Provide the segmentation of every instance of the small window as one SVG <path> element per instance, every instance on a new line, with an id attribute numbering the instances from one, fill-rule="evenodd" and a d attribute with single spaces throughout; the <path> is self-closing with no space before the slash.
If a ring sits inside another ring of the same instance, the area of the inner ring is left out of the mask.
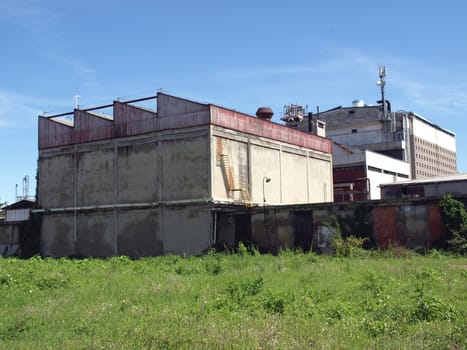
<path id="1" fill-rule="evenodd" d="M 358 130 L 356 129 L 352 129 L 351 132 L 353 133 L 357 133 Z"/>
<path id="2" fill-rule="evenodd" d="M 351 110 L 347 113 L 350 114 L 355 114 L 355 111 L 353 110 Z"/>

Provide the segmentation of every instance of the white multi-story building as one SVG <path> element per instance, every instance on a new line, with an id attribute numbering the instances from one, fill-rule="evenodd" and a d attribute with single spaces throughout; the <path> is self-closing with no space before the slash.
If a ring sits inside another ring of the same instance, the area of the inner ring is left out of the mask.
<path id="1" fill-rule="evenodd" d="M 411 177 L 415 179 L 436 176 L 457 174 L 456 157 L 456 145 L 455 134 L 435 124 L 416 113 L 404 111 L 391 112 L 389 101 L 384 112 L 381 105 L 373 106 L 368 106 L 359 100 L 353 103 L 352 107 L 339 107 L 322 112 L 317 115 L 318 119 L 326 122 L 326 136 L 339 143 L 347 146 L 376 152 L 410 163 Z M 296 126 L 305 132 L 308 128 L 307 116 Z"/>

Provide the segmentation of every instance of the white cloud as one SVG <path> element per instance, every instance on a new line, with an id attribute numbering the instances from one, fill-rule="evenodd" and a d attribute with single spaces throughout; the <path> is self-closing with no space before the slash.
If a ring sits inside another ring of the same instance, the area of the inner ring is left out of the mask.
<path id="1" fill-rule="evenodd" d="M 47 108 L 52 105 L 57 107 L 70 108 L 69 106 L 61 102 L 52 101 L 48 99 L 35 96 L 28 96 L 11 92 L 0 90 L 0 128 L 30 128 L 33 124 L 35 129 L 38 115 L 42 115 L 44 112 L 44 108 Z"/>
<path id="2" fill-rule="evenodd" d="M 32 40 L 39 49 L 36 52 L 47 59 L 53 61 L 53 65 L 59 64 L 68 68 L 78 79 L 83 86 L 94 87 L 99 85 L 95 78 L 96 72 L 84 62 L 80 59 L 68 52 L 69 43 L 62 41 L 60 27 L 65 21 L 70 20 L 65 14 L 53 9 L 54 1 L 42 1 L 40 2 L 28 0 L 1 0 L 0 5 L 0 21 L 2 16 L 14 20 L 15 25 L 20 26 L 25 29 Z"/>
<path id="3" fill-rule="evenodd" d="M 359 51 L 352 49 L 326 49 L 323 53 L 320 60 L 315 60 L 314 63 L 306 64 L 301 64 L 269 66 L 260 66 L 244 67 L 219 71 L 215 73 L 215 78 L 221 80 L 231 80 L 229 79 L 239 80 L 278 77 L 290 77 L 295 79 L 298 76 L 318 75 L 323 77 L 327 74 L 335 74 L 350 73 L 355 72 L 355 69 L 368 73 L 372 71 L 376 71 L 378 67 L 372 58 L 364 55 Z"/>
<path id="4" fill-rule="evenodd" d="M 352 99 L 368 95 L 379 99 L 379 88 L 374 84 L 378 78 L 378 68 L 379 64 L 386 64 L 388 72 L 386 90 L 388 97 L 396 108 L 411 110 L 417 112 L 421 110 L 430 118 L 463 117 L 467 108 L 467 84 L 462 82 L 467 81 L 467 75 L 453 77 L 449 71 L 449 67 L 435 67 L 422 58 L 397 55 L 390 53 L 383 55 L 370 54 L 360 50 L 349 48 L 329 48 L 315 54 L 318 58 L 309 64 L 256 66 L 240 67 L 235 69 L 219 71 L 214 75 L 213 79 L 222 83 L 243 84 L 248 80 L 254 85 L 261 79 L 265 82 L 264 91 L 273 87 L 279 89 L 291 91 L 292 95 L 298 95 L 302 89 L 307 89 L 310 96 L 320 98 L 318 102 L 327 104 L 332 101 L 345 105 Z M 253 85 L 252 90 L 259 87 Z"/>

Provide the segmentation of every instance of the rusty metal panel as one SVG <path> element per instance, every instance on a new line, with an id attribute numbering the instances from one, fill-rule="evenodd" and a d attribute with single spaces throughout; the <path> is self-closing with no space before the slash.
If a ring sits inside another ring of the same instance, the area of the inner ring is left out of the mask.
<path id="1" fill-rule="evenodd" d="M 209 111 L 209 105 L 192 101 L 185 99 L 168 95 L 161 93 L 157 93 L 157 105 L 159 117 L 163 118 L 175 115 L 185 115 L 197 112 Z"/>
<path id="2" fill-rule="evenodd" d="M 430 206 L 429 211 L 429 219 L 430 225 L 429 223 L 430 231 L 430 243 L 432 243 L 436 241 L 442 237 L 443 235 L 442 223 L 442 219 L 440 211 L 438 205 L 434 204 Z"/>
<path id="3" fill-rule="evenodd" d="M 158 130 L 157 129 L 157 112 L 122 103 L 115 101 L 114 104 L 115 137 L 121 137 L 142 134 Z"/>
<path id="4" fill-rule="evenodd" d="M 271 139 L 326 153 L 332 153 L 332 144 L 331 140 L 286 127 L 278 124 L 256 118 L 234 111 L 211 105 L 211 123 L 223 127 Z"/>
<path id="5" fill-rule="evenodd" d="M 39 144 L 39 149 L 64 145 L 69 144 L 71 140 L 73 128 L 71 125 L 66 125 L 63 123 L 47 118 L 39 116 L 39 138 L 38 136 Z"/>
<path id="6" fill-rule="evenodd" d="M 429 216 L 429 208 L 425 205 L 416 206 L 412 205 L 400 205 L 398 208 L 398 219 L 397 223 L 398 235 L 398 242 L 404 246 L 409 248 L 424 247 L 428 246 L 430 237 Z"/>
<path id="7" fill-rule="evenodd" d="M 180 128 L 184 128 L 196 126 L 209 124 L 209 111 L 199 111 L 197 112 L 187 112 L 183 114 L 174 114 L 168 115 L 159 119 L 159 130 L 176 129 Z"/>
<path id="8" fill-rule="evenodd" d="M 397 235 L 398 207 L 376 207 L 374 210 L 374 220 L 375 238 L 378 246 L 382 248 L 387 248 L 393 243 L 397 242 Z"/>
<path id="9" fill-rule="evenodd" d="M 74 117 L 75 122 L 74 127 L 72 134 L 72 143 L 80 143 L 104 139 L 112 137 L 112 132 L 113 120 L 108 118 L 102 117 L 95 114 L 84 111 L 79 110 L 75 110 Z"/>

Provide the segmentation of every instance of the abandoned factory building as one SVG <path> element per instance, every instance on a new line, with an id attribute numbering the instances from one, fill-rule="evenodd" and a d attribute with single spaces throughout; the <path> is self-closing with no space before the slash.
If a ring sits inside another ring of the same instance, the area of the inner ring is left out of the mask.
<path id="1" fill-rule="evenodd" d="M 333 200 L 332 157 L 331 140 L 309 133 L 289 128 L 270 121 L 271 114 L 268 108 L 260 109 L 255 117 L 211 104 L 199 103 L 161 93 L 144 100 L 154 100 L 154 109 L 140 106 L 142 99 L 130 101 L 115 101 L 110 105 L 87 109 L 76 109 L 71 113 L 39 118 L 38 207 L 35 212 L 41 216 L 41 253 L 47 256 L 99 256 L 126 255 L 135 257 L 168 254 L 198 254 L 214 244 L 232 243 L 254 227 L 254 214 L 240 220 L 228 220 L 221 213 L 238 208 L 328 202 Z"/>

